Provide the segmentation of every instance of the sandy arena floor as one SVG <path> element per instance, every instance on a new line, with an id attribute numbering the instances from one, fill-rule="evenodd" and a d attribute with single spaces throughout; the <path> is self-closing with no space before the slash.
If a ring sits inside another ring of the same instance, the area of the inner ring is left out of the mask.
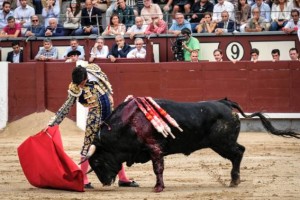
<path id="1" fill-rule="evenodd" d="M 187 157 L 183 155 L 174 155 L 165 158 L 165 167 L 164 178 L 166 189 L 161 193 L 154 193 L 153 188 L 155 181 L 155 177 L 153 172 L 151 163 L 141 164 L 136 164 L 129 168 L 126 167 L 127 175 L 132 178 L 140 184 L 140 188 L 119 188 L 116 183 L 110 187 L 102 187 L 95 174 L 91 173 L 89 177 L 95 188 L 82 193 L 66 191 L 36 188 L 30 185 L 23 174 L 17 155 L 17 148 L 27 137 L 36 133 L 45 127 L 53 113 L 47 112 L 30 115 L 8 125 L 8 127 L 0 132 L 0 181 L 0 199 L 70 199 L 74 200 L 78 199 L 140 199 L 145 200 L 160 199 L 209 199 L 213 200 L 218 199 L 279 199 L 293 199 L 300 200 L 300 140 L 294 139 L 287 139 L 270 135 L 266 133 L 241 133 L 239 139 L 239 143 L 245 146 L 246 150 L 241 167 L 241 184 L 236 188 L 229 188 L 231 165 L 229 161 L 224 159 L 209 149 L 199 151 Z M 75 126 L 75 123 L 69 119 L 65 119 L 60 128 L 62 135 L 64 146 L 67 153 L 76 163 L 79 161 L 79 152 L 82 145 L 83 137 L 83 132 Z"/>

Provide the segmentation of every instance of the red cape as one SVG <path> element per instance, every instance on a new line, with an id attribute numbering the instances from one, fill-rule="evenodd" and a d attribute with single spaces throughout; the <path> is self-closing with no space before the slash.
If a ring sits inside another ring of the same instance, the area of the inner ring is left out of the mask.
<path id="1" fill-rule="evenodd" d="M 58 126 L 49 127 L 46 132 L 41 131 L 35 135 L 28 138 L 18 147 L 18 154 L 21 166 L 26 177 L 30 184 L 36 187 L 80 191 L 80 192 L 84 191 L 83 172 L 79 168 L 64 151 L 61 138 L 60 132 Z"/>

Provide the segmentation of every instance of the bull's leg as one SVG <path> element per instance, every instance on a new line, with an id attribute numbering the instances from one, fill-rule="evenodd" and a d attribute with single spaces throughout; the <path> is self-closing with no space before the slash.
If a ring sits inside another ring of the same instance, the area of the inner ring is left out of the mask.
<path id="1" fill-rule="evenodd" d="M 153 169 L 156 176 L 156 184 L 154 188 L 155 192 L 159 192 L 163 191 L 164 187 L 165 187 L 164 184 L 163 177 L 164 165 L 164 161 L 163 157 L 159 156 L 161 157 L 152 158 Z"/>
<path id="2" fill-rule="evenodd" d="M 221 155 L 221 156 L 230 160 L 232 164 L 231 176 L 231 180 L 230 187 L 234 187 L 237 186 L 240 182 L 240 164 L 242 160 L 244 151 L 245 151 L 245 147 L 237 143 L 233 144 L 235 145 L 224 144 L 220 144 L 219 146 L 213 148 L 214 151 Z"/>

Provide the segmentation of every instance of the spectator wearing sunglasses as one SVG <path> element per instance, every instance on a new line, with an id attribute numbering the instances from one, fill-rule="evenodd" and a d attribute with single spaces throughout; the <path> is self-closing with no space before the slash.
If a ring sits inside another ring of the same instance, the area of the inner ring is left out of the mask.
<path id="1" fill-rule="evenodd" d="M 26 33 L 25 31 L 25 36 L 29 37 L 32 36 L 41 37 L 45 35 L 45 28 L 44 26 L 40 24 L 39 19 L 37 15 L 33 15 L 32 17 L 31 15 L 31 26 L 27 28 Z"/>

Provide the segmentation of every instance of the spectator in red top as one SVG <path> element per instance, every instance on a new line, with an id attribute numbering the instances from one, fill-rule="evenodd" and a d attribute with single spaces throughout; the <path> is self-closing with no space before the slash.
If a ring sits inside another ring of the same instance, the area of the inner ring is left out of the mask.
<path id="1" fill-rule="evenodd" d="M 13 16 L 9 16 L 7 19 L 8 25 L 6 25 L 0 33 L 0 38 L 12 38 L 21 37 L 21 25 L 15 22 L 15 18 Z"/>
<path id="2" fill-rule="evenodd" d="M 163 34 L 167 32 L 167 24 L 164 20 L 160 19 L 158 15 L 152 15 L 151 17 L 152 21 L 148 26 L 146 29 L 145 33 L 146 35 L 155 34 Z"/>

